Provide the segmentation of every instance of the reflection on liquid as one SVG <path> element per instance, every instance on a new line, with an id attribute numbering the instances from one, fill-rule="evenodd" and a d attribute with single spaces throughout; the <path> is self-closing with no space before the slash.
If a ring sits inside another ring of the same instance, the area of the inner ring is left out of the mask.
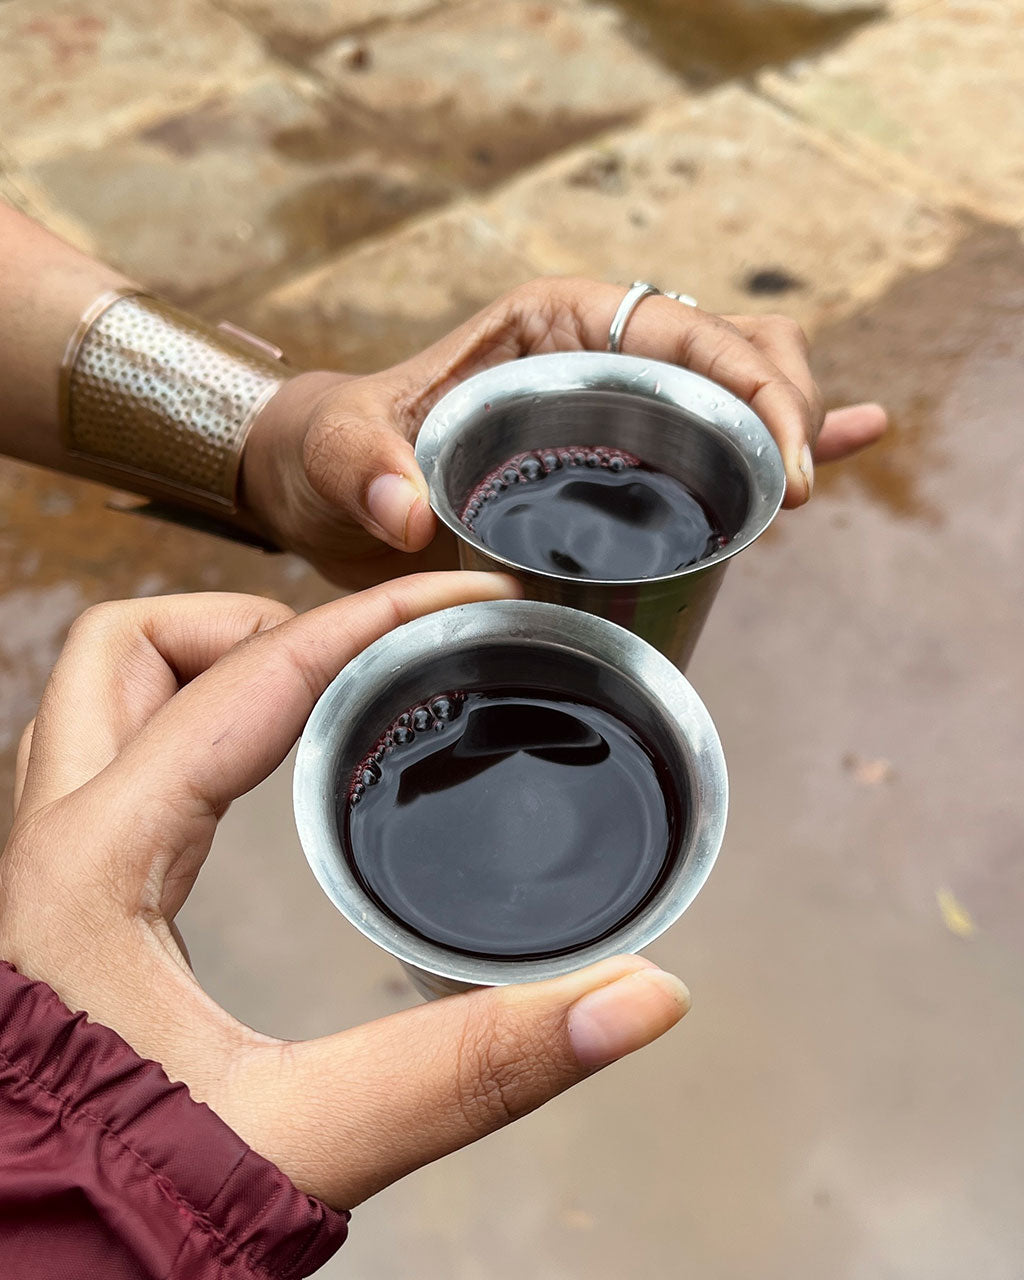
<path id="1" fill-rule="evenodd" d="M 364 886 L 387 912 L 423 937 L 476 955 L 525 956 L 566 951 L 598 939 L 633 914 L 659 879 L 679 817 L 668 804 L 651 755 L 622 721 L 597 707 L 532 692 L 500 692 L 436 697 L 429 706 L 444 705 L 446 716 L 432 722 L 422 707 L 401 716 L 385 735 L 379 761 L 375 750 L 352 784 L 340 787 L 339 823 L 346 829 L 351 859 Z"/>

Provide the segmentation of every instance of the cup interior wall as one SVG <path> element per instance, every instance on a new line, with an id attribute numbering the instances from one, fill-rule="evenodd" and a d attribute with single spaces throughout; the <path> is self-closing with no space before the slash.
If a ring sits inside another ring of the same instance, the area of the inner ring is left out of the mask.
<path id="1" fill-rule="evenodd" d="M 633 680 L 604 661 L 563 650 L 524 643 L 510 643 L 435 655 L 404 665 L 385 692 L 353 709 L 334 747 L 332 761 L 334 782 L 334 841 L 338 857 L 349 861 L 339 802 L 349 787 L 353 772 L 399 714 L 442 693 L 456 691 L 519 690 L 577 699 L 608 710 L 633 729 L 660 759 L 663 785 L 674 787 L 673 808 L 686 816 L 671 855 L 676 859 L 690 847 L 695 810 L 696 785 L 693 760 L 647 692 Z"/>
<path id="2" fill-rule="evenodd" d="M 737 536 L 751 508 L 751 487 L 745 458 L 732 441 L 695 414 L 651 398 L 612 389 L 570 390 L 512 397 L 483 407 L 453 429 L 439 456 L 439 470 L 452 514 L 457 518 L 475 488 L 485 476 L 517 453 L 569 446 L 609 446 L 634 454 L 644 463 L 681 481 L 707 505 L 729 539 Z"/>

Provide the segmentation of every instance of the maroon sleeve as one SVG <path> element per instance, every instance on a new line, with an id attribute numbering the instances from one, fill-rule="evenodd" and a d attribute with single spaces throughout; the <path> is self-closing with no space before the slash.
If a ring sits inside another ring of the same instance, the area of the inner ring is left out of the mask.
<path id="1" fill-rule="evenodd" d="M 348 1217 L 301 1193 L 277 1167 L 254 1152 L 204 1104 L 194 1102 L 183 1084 L 172 1084 L 157 1063 L 142 1059 L 110 1029 L 69 1012 L 47 985 L 28 980 L 0 961 L 0 1276 L 29 1280 L 77 1280 L 88 1275 L 110 1280 L 258 1280 L 306 1277 L 324 1263 L 345 1240 Z"/>

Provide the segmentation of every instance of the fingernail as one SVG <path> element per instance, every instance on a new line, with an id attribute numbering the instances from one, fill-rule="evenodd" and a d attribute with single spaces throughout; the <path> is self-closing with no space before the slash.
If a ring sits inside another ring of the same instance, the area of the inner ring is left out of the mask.
<path id="1" fill-rule="evenodd" d="M 372 481 L 367 492 L 367 508 L 374 521 L 395 540 L 404 542 L 410 513 L 414 503 L 420 500 L 421 495 L 408 479 L 399 474 L 387 473 L 378 476 Z"/>
<path id="2" fill-rule="evenodd" d="M 798 465 L 806 484 L 807 496 L 809 498 L 813 490 L 814 484 L 814 465 L 810 447 L 805 443 L 800 452 Z"/>
<path id="3" fill-rule="evenodd" d="M 568 1016 L 568 1035 L 575 1055 L 582 1066 L 593 1069 L 609 1064 L 647 1045 L 677 1023 L 690 1007 L 690 994 L 684 983 L 673 975 L 656 968 L 645 968 L 586 994 L 571 1006 Z"/>

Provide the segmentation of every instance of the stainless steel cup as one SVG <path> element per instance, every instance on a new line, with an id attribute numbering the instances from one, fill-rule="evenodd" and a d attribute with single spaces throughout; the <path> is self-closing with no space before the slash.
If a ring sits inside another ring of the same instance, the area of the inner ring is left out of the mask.
<path id="1" fill-rule="evenodd" d="M 419 991 L 429 998 L 471 988 L 542 979 L 564 974 L 606 957 L 645 948 L 684 912 L 707 878 L 722 842 L 728 802 L 726 766 L 720 742 L 709 714 L 689 683 L 666 658 L 633 634 L 606 620 L 560 606 L 526 601 L 502 601 L 466 605 L 422 617 L 382 637 L 344 668 L 318 701 L 299 744 L 294 775 L 294 809 L 300 839 L 311 868 L 328 897 L 356 928 L 402 962 Z M 660 887 L 638 913 L 604 939 L 558 957 L 522 960 L 478 958 L 423 939 L 387 914 L 362 887 L 346 853 L 344 824 L 338 816 L 339 786 L 344 795 L 353 769 L 389 724 L 410 707 L 446 689 L 480 690 L 494 687 L 548 690 L 599 705 L 636 727 L 663 758 L 688 815 Z"/>
<path id="2" fill-rule="evenodd" d="M 682 669 L 690 657 L 730 559 L 754 541 L 775 517 L 785 492 L 784 468 L 774 439 L 748 405 L 715 383 L 678 366 L 622 355 L 576 352 L 537 356 L 500 364 L 463 382 L 446 395 L 427 416 L 418 438 L 415 453 L 429 484 L 432 508 L 458 538 L 461 566 L 468 569 L 502 569 L 516 574 L 529 598 L 567 605 L 611 620 L 646 639 Z M 634 454 L 650 465 L 687 483 L 723 521 L 730 542 L 706 559 L 669 575 L 621 581 L 589 580 L 529 568 L 495 554 L 458 517 L 475 486 L 502 462 L 520 452 L 572 445 L 608 445 Z"/>

